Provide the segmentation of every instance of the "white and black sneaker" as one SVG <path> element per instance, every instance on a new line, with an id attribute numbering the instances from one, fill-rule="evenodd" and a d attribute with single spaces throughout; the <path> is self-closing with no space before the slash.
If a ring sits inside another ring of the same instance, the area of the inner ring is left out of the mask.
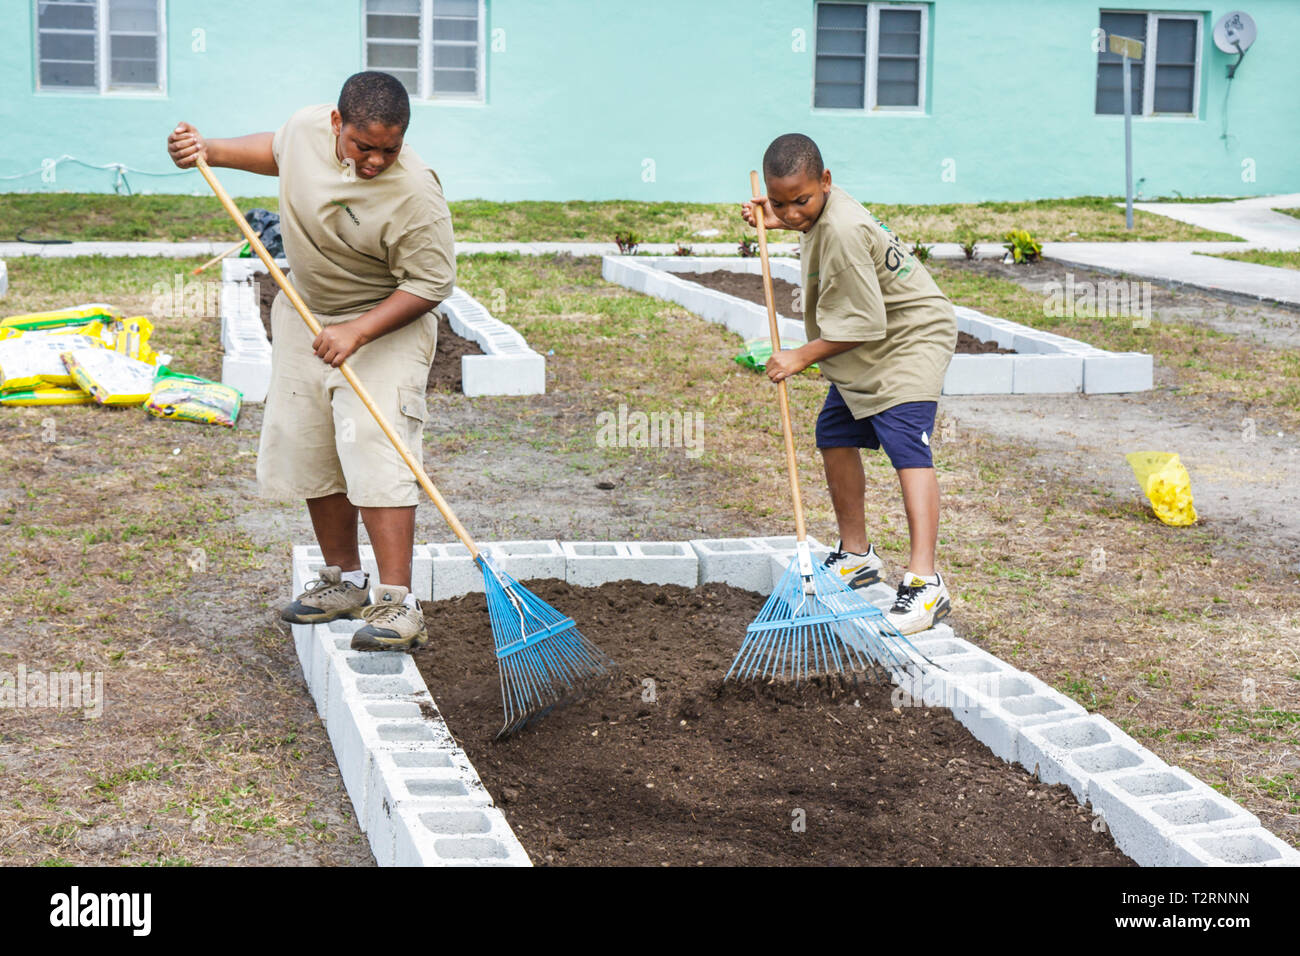
<path id="1" fill-rule="evenodd" d="M 825 568 L 840 581 L 850 588 L 863 588 L 880 581 L 884 564 L 874 550 L 874 544 L 869 544 L 867 553 L 858 553 L 842 551 L 842 540 L 835 550 L 830 553 L 824 563 Z"/>
<path id="2" fill-rule="evenodd" d="M 903 635 L 915 634 L 929 629 L 949 614 L 951 609 L 950 596 L 941 577 L 937 572 L 928 578 L 907 571 L 898 589 L 895 602 L 886 615 L 889 622 Z"/>

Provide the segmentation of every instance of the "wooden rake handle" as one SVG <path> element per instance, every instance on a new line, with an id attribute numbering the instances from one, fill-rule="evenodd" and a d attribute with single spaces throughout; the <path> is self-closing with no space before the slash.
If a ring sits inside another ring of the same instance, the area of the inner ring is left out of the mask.
<path id="1" fill-rule="evenodd" d="M 388 422 L 360 381 L 345 361 L 339 364 L 339 369 L 405 462 L 454 533 L 468 549 L 472 558 L 477 559 L 480 550 L 404 442 Z M 236 223 L 249 243 L 314 335 L 319 335 L 323 328 L 294 287 L 276 264 L 260 239 L 247 223 L 242 214 L 212 172 L 201 154 L 197 159 L 197 167 L 227 212 Z"/>
<path id="2" fill-rule="evenodd" d="M 794 442 L 786 383 L 784 379 L 776 383 L 777 387 L 784 439 L 786 461 L 793 504 L 798 542 L 804 542 L 807 535 L 799 484 Z M 780 349 L 780 336 L 768 255 L 765 221 L 766 207 L 754 204 L 763 283 L 768 316 L 772 349 L 774 353 Z M 750 177 L 753 197 L 757 199 L 763 196 L 758 171 L 751 170 Z"/>

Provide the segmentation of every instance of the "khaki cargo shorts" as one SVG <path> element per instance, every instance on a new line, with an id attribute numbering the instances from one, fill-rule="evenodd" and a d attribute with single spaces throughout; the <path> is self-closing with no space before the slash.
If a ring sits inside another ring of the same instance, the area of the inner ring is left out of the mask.
<path id="1" fill-rule="evenodd" d="M 341 373 L 312 353 L 313 334 L 281 291 L 272 304 L 272 369 L 260 438 L 257 471 L 260 494 L 265 497 L 311 499 L 343 492 L 356 507 L 414 507 L 420 499 L 419 486 L 410 470 Z M 429 313 L 404 327 L 362 346 L 346 361 L 398 435 L 402 437 L 418 462 L 423 460 L 423 428 L 426 416 L 425 390 L 437 339 L 437 314 Z M 317 317 L 323 326 L 341 323 L 363 313 Z"/>

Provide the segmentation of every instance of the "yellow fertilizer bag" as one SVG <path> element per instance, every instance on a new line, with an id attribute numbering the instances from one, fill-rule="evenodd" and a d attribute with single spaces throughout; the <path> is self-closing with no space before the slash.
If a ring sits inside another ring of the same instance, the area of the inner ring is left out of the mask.
<path id="1" fill-rule="evenodd" d="M 64 351 L 62 357 L 67 369 L 79 387 L 93 396 L 96 402 L 107 405 L 142 405 L 151 392 L 156 368 L 152 365 L 106 349 L 97 348 Z"/>
<path id="2" fill-rule="evenodd" d="M 189 422 L 216 424 L 232 428 L 238 418 L 243 396 L 236 388 L 196 376 L 173 372 L 164 367 L 159 369 L 153 389 L 144 406 L 149 413 L 161 418 Z"/>
<path id="3" fill-rule="evenodd" d="M 0 406 L 45 406 L 94 404 L 94 398 L 86 392 L 75 386 L 44 385 L 30 389 L 7 392 L 0 392 Z"/>
<path id="4" fill-rule="evenodd" d="M 60 357 L 68 349 L 103 350 L 98 340 L 89 336 L 71 335 L 27 335 L 17 338 L 0 341 L 0 391 L 26 390 L 42 385 L 72 385 L 75 381 Z"/>
<path id="5" fill-rule="evenodd" d="M 1176 453 L 1136 452 L 1125 455 L 1141 487 L 1151 503 L 1156 517 L 1165 524 L 1173 526 L 1187 526 L 1196 522 L 1197 515 L 1194 507 L 1189 475 Z"/>
<path id="6" fill-rule="evenodd" d="M 115 324 L 112 330 L 112 343 L 109 347 L 120 354 L 153 365 L 158 365 L 158 354 L 147 343 L 153 331 L 152 323 L 145 317 L 139 316 L 121 320 Z"/>
<path id="7" fill-rule="evenodd" d="M 115 307 L 104 303 L 91 303 L 47 312 L 14 315 L 0 320 L 0 328 L 16 329 L 21 331 L 44 330 L 82 325 L 98 320 L 106 325 L 122 320 L 122 316 Z"/>

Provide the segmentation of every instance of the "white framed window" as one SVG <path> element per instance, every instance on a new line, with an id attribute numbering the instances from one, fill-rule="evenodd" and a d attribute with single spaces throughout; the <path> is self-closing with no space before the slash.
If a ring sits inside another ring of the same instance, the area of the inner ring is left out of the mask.
<path id="1" fill-rule="evenodd" d="M 1145 44 L 1142 61 L 1131 61 L 1131 112 L 1140 116 L 1198 116 L 1202 39 L 1202 15 L 1193 13 L 1101 10 L 1100 26 L 1106 36 L 1114 34 L 1141 40 Z M 1095 110 L 1096 114 L 1123 114 L 1122 57 L 1104 48 L 1098 57 Z"/>
<path id="2" fill-rule="evenodd" d="M 364 68 L 390 73 L 401 81 L 411 96 L 423 99 L 480 101 L 484 98 L 485 0 L 364 0 Z"/>
<path id="3" fill-rule="evenodd" d="M 35 0 L 36 58 L 36 86 L 37 90 L 106 93 L 133 92 L 156 93 L 165 92 L 165 0 Z"/>
<path id="4" fill-rule="evenodd" d="M 816 42 L 813 90 L 813 108 L 822 109 L 923 112 L 925 108 L 926 53 L 929 9 L 927 4 L 903 3 L 851 3 L 825 0 L 816 4 Z"/>

